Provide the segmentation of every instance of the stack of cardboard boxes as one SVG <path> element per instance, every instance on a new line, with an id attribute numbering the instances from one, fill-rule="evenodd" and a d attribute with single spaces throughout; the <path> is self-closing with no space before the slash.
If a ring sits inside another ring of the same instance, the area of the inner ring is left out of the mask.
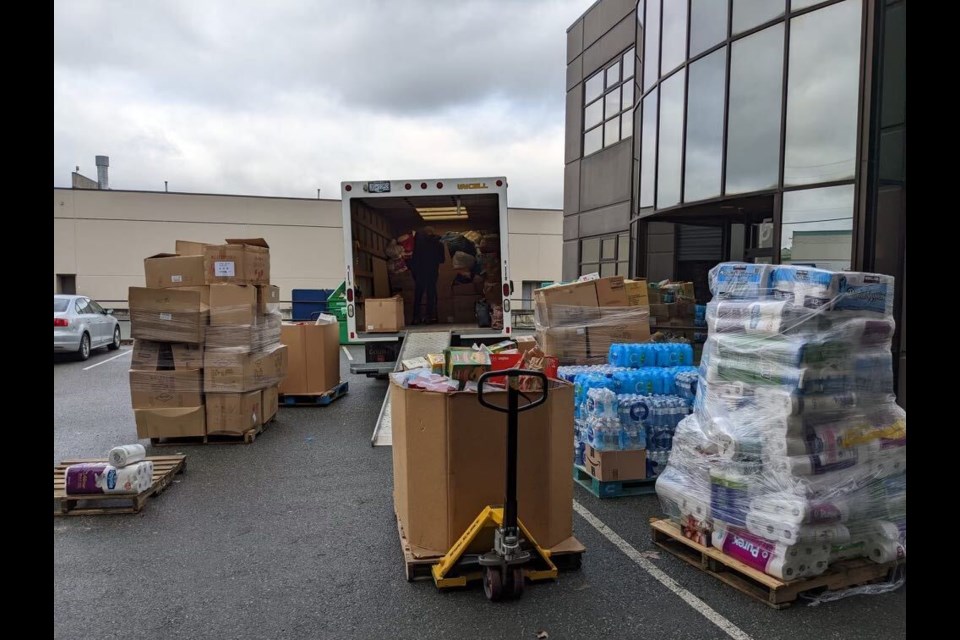
<path id="1" fill-rule="evenodd" d="M 538 343 L 546 354 L 557 357 L 561 364 L 601 364 L 605 362 L 611 344 L 647 342 L 650 338 L 649 307 L 646 282 L 642 280 L 630 281 L 619 275 L 535 290 L 535 313 Z"/>
<path id="2" fill-rule="evenodd" d="M 665 281 L 658 283 L 649 283 L 648 288 L 648 295 L 650 307 L 650 323 L 653 328 L 676 327 L 686 328 L 694 326 L 696 303 L 695 299 L 694 286 L 693 282 L 676 282 Z"/>
<path id="3" fill-rule="evenodd" d="M 229 239 L 222 245 L 177 241 L 175 254 L 159 254 L 145 259 L 145 287 L 131 287 L 128 296 L 134 351 L 130 378 L 131 396 L 139 438 L 195 437 L 209 435 L 240 435 L 269 421 L 277 411 L 277 386 L 287 372 L 287 351 L 280 342 L 279 289 L 269 284 L 269 248 L 262 239 Z"/>

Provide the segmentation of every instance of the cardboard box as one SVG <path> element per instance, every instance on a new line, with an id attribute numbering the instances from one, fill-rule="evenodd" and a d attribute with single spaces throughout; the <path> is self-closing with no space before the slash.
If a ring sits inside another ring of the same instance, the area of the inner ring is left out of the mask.
<path id="1" fill-rule="evenodd" d="M 265 285 L 270 284 L 270 266 L 269 245 L 261 238 L 253 239 L 227 239 L 224 245 L 208 245 L 204 250 L 205 275 L 207 284 L 223 283 L 228 284 L 242 284 Z"/>
<path id="2" fill-rule="evenodd" d="M 433 373 L 443 375 L 444 370 L 446 363 L 446 359 L 444 354 L 427 354 L 426 358 L 428 365 Z"/>
<path id="3" fill-rule="evenodd" d="M 589 356 L 607 358 L 611 344 L 624 343 L 628 344 L 650 342 L 651 332 L 647 317 L 643 316 L 642 321 L 619 324 L 604 324 L 587 327 Z"/>
<path id="4" fill-rule="evenodd" d="M 429 368 L 430 366 L 428 362 L 425 357 L 417 357 L 410 359 L 402 360 L 401 363 L 403 370 L 409 371 L 410 370 L 422 368 Z"/>
<path id="5" fill-rule="evenodd" d="M 470 348 L 449 348 L 444 350 L 445 364 L 445 375 L 460 382 L 461 390 L 467 381 L 477 381 L 482 373 L 490 370 L 491 364 L 489 353 L 479 351 L 475 351 Z"/>
<path id="6" fill-rule="evenodd" d="M 594 281 L 597 293 L 598 304 L 601 308 L 606 307 L 625 307 L 629 306 L 629 299 L 625 283 L 624 276 L 609 276 Z"/>
<path id="7" fill-rule="evenodd" d="M 263 420 L 262 399 L 262 390 L 245 393 L 211 393 L 206 395 L 206 429 L 208 434 L 220 434 L 241 435 L 260 426 Z"/>
<path id="8" fill-rule="evenodd" d="M 476 393 L 443 394 L 403 388 L 391 382 L 394 504 L 414 556 L 442 555 L 454 544 L 484 507 L 502 504 L 505 491 L 506 437 L 506 416 L 478 405 Z M 554 381 L 544 404 L 521 414 L 518 447 L 518 488 L 519 518 L 542 547 L 549 548 L 572 536 L 573 389 L 569 383 Z M 504 392 L 492 391 L 490 402 L 505 405 Z"/>
<path id="9" fill-rule="evenodd" d="M 559 359 L 561 364 L 573 364 L 578 358 L 585 358 L 589 356 L 589 352 L 587 344 L 587 332 L 585 327 L 553 327 L 538 332 L 536 339 L 545 355 L 555 356 Z"/>
<path id="10" fill-rule="evenodd" d="M 201 293 L 186 288 L 168 289 L 156 289 L 136 287 L 130 287 L 128 293 L 129 310 L 131 325 L 131 336 L 136 339 L 194 344 L 203 344 L 207 315 L 201 308 Z"/>
<path id="11" fill-rule="evenodd" d="M 548 327 L 584 325 L 599 317 L 599 307 L 596 287 L 593 281 L 588 281 L 539 289 L 534 292 L 537 317 L 541 324 Z"/>
<path id="12" fill-rule="evenodd" d="M 204 260 L 202 256 L 184 256 L 162 253 L 144 259 L 145 280 L 147 288 L 172 288 L 192 286 L 201 286 L 205 284 Z"/>
<path id="13" fill-rule="evenodd" d="M 666 304 L 651 304 L 649 308 L 650 318 L 652 319 L 656 319 L 658 324 L 669 321 L 670 317 L 670 306 Z"/>
<path id="14" fill-rule="evenodd" d="M 666 305 L 668 307 L 669 317 L 672 320 L 681 320 L 688 321 L 692 326 L 695 314 L 695 304 L 687 301 L 680 301 Z"/>
<path id="15" fill-rule="evenodd" d="M 375 298 L 366 298 L 365 303 L 365 326 L 367 332 L 395 332 L 401 330 L 404 326 L 404 317 L 403 298 L 398 295 L 390 298 L 379 299 Z"/>
<path id="16" fill-rule="evenodd" d="M 252 286 L 225 284 L 216 284 L 209 287 L 210 326 L 241 325 L 252 325 L 257 319 L 256 311 L 258 304 L 256 287 Z"/>
<path id="17" fill-rule="evenodd" d="M 131 404 L 134 409 L 190 407 L 203 405 L 202 386 L 202 373 L 199 369 L 189 370 L 147 371 L 129 370 L 129 383 L 131 395 Z"/>
<path id="18" fill-rule="evenodd" d="M 182 256 L 203 256 L 205 252 L 206 247 L 211 246 L 215 246 L 208 243 L 189 241 L 177 240 L 175 244 L 175 253 Z"/>
<path id="19" fill-rule="evenodd" d="M 287 347 L 281 344 L 261 352 L 248 353 L 218 352 L 206 350 L 204 356 L 204 391 L 208 393 L 218 392 L 223 393 L 238 393 L 258 390 L 281 383 L 287 372 Z"/>
<path id="20" fill-rule="evenodd" d="M 634 480 L 646 479 L 646 450 L 610 451 L 598 451 L 589 445 L 585 445 L 585 462 L 584 466 L 589 474 L 601 481 Z"/>
<path id="21" fill-rule="evenodd" d="M 262 390 L 262 398 L 261 405 L 263 409 L 263 423 L 265 424 L 271 420 L 278 412 L 278 398 L 279 392 L 277 386 L 271 386 Z"/>
<path id="22" fill-rule="evenodd" d="M 515 338 L 518 350 L 522 353 L 538 347 L 535 336 L 525 335 L 527 336 L 519 336 Z"/>
<path id="23" fill-rule="evenodd" d="M 281 327 L 282 320 L 280 314 L 268 314 L 256 318 L 255 324 L 216 326 L 209 326 L 206 331 L 206 349 L 213 351 L 228 349 L 240 353 L 248 353 L 261 351 L 280 343 Z"/>
<path id="24" fill-rule="evenodd" d="M 187 370 L 192 369 L 199 370 L 203 368 L 203 345 L 195 345 L 157 342 L 137 339 L 134 343 L 132 357 L 131 369 L 142 371 L 175 370 Z"/>
<path id="25" fill-rule="evenodd" d="M 629 306 L 649 306 L 650 302 L 647 283 L 646 280 L 624 280 Z"/>
<path id="26" fill-rule="evenodd" d="M 288 349 L 288 364 L 287 375 L 280 384 L 280 392 L 286 394 L 319 394 L 327 392 L 340 383 L 340 361 L 339 328 L 337 323 L 314 324 L 310 323 L 298 324 L 285 324 L 281 328 L 281 341 Z"/>
<path id="27" fill-rule="evenodd" d="M 280 302 L 280 288 L 273 285 L 256 285 L 257 295 L 257 313 L 262 315 L 279 310 L 277 308 Z"/>
<path id="28" fill-rule="evenodd" d="M 138 439 L 204 436 L 206 434 L 205 421 L 205 407 L 201 405 L 195 407 L 173 408 L 134 409 L 137 431 Z"/>

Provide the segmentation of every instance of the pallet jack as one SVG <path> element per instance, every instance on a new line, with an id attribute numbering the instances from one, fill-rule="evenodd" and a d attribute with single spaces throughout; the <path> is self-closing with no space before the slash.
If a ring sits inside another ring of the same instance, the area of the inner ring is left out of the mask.
<path id="1" fill-rule="evenodd" d="M 506 495 L 503 506 L 488 506 L 484 508 L 458 540 L 431 570 L 435 584 L 440 589 L 465 586 L 470 581 L 482 579 L 484 592 L 490 602 L 522 597 L 526 579 L 533 581 L 553 579 L 557 578 L 557 569 L 550 557 L 550 551 L 540 547 L 518 517 L 517 483 L 519 414 L 537 407 L 546 401 L 548 393 L 548 379 L 541 371 L 511 369 L 500 371 L 488 371 L 478 378 L 478 401 L 482 406 L 507 415 Z M 489 401 L 489 393 L 484 397 L 485 383 L 493 377 L 502 378 L 507 382 L 507 406 L 501 406 Z M 520 376 L 537 378 L 541 381 L 542 394 L 533 400 L 519 391 Z M 520 405 L 521 396 L 528 402 Z"/>

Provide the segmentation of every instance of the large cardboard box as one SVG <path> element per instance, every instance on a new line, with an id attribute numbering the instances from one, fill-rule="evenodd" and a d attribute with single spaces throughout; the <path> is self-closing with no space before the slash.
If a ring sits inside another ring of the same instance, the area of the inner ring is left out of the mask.
<path id="1" fill-rule="evenodd" d="M 281 342 L 287 347 L 288 357 L 287 375 L 280 384 L 280 392 L 284 394 L 320 394 L 331 390 L 340 383 L 339 344 L 339 331 L 337 323 L 314 324 L 310 323 L 292 324 L 284 323 L 281 328 Z"/>
<path id="2" fill-rule="evenodd" d="M 648 286 L 646 280 L 625 280 L 625 285 L 629 306 L 649 306 L 650 302 L 648 290 Z"/>
<path id="3" fill-rule="evenodd" d="M 278 311 L 277 306 L 280 301 L 280 291 L 279 287 L 272 285 L 256 285 L 257 295 L 257 313 L 262 314 L 266 314 L 271 312 Z"/>
<path id="4" fill-rule="evenodd" d="M 202 386 L 202 372 L 198 370 L 143 371 L 133 370 L 129 371 L 129 382 L 133 409 L 191 407 L 203 405 Z"/>
<path id="5" fill-rule="evenodd" d="M 278 396 L 279 394 L 277 386 L 271 386 L 262 390 L 262 397 L 261 404 L 263 411 L 263 424 L 268 422 L 278 413 Z"/>
<path id="6" fill-rule="evenodd" d="M 175 247 L 176 254 L 183 256 L 203 256 L 207 246 L 216 246 L 206 243 L 192 241 L 176 240 Z"/>
<path id="7" fill-rule="evenodd" d="M 227 349 L 239 353 L 249 353 L 257 351 L 262 351 L 280 342 L 281 326 L 281 316 L 275 313 L 257 317 L 254 324 L 229 325 L 208 327 L 206 333 L 206 350 L 217 351 Z"/>
<path id="8" fill-rule="evenodd" d="M 589 445 L 585 445 L 585 468 L 591 475 L 601 481 L 609 481 L 640 480 L 646 478 L 646 450 L 610 451 L 598 451 Z"/>
<path id="9" fill-rule="evenodd" d="M 618 307 L 620 308 L 629 306 L 629 297 L 623 276 L 609 276 L 594 281 L 597 293 L 598 304 L 601 308 L 606 307 Z"/>
<path id="10" fill-rule="evenodd" d="M 551 327 L 584 325 L 599 317 L 599 307 L 596 287 L 593 281 L 588 281 L 539 289 L 534 292 L 537 317 L 540 324 Z"/>
<path id="11" fill-rule="evenodd" d="M 134 412 L 137 429 L 137 435 L 140 439 L 202 436 L 206 434 L 205 423 L 205 407 L 201 405 L 195 407 L 173 408 L 134 409 Z"/>
<path id="12" fill-rule="evenodd" d="M 395 332 L 401 330 L 404 326 L 404 301 L 400 295 L 389 298 L 380 299 L 368 297 L 365 301 L 365 331 L 370 332 Z"/>
<path id="13" fill-rule="evenodd" d="M 611 344 L 622 343 L 641 343 L 650 341 L 651 331 L 647 315 L 643 315 L 640 319 L 630 321 L 623 324 L 603 324 L 587 327 L 589 350 L 590 356 L 607 358 Z"/>
<path id="14" fill-rule="evenodd" d="M 485 506 L 503 504 L 505 490 L 506 438 L 506 415 L 480 406 L 474 393 L 444 394 L 404 388 L 391 382 L 393 446 L 394 505 L 408 542 L 415 556 L 442 555 L 452 546 Z M 518 489 L 519 517 L 540 545 L 549 548 L 572 536 L 573 386 L 563 382 L 552 382 L 546 403 L 520 415 L 518 450 Z M 503 391 L 490 393 L 492 402 L 504 405 Z"/>
<path id="15" fill-rule="evenodd" d="M 130 287 L 128 293 L 129 310 L 131 325 L 131 335 L 134 339 L 195 344 L 203 343 L 207 314 L 201 307 L 201 293 L 190 289 L 156 289 L 136 287 Z"/>
<path id="16" fill-rule="evenodd" d="M 209 294 L 210 326 L 249 325 L 254 323 L 256 319 L 257 299 L 257 289 L 253 286 L 225 284 L 210 285 Z"/>
<path id="17" fill-rule="evenodd" d="M 245 393 L 211 393 L 206 395 L 206 429 L 208 434 L 220 434 L 241 435 L 261 425 L 263 421 L 262 398 L 262 390 Z"/>
<path id="18" fill-rule="evenodd" d="M 143 371 L 203 369 L 203 345 L 197 345 L 157 342 L 139 339 L 134 341 L 132 357 L 131 369 Z"/>
<path id="19" fill-rule="evenodd" d="M 204 354 L 204 392 L 236 393 L 258 390 L 281 383 L 286 374 L 287 368 L 287 347 L 281 344 L 260 352 L 248 353 L 223 352 L 206 350 Z"/>
<path id="20" fill-rule="evenodd" d="M 538 331 L 536 338 L 544 354 L 557 357 L 561 364 L 576 364 L 582 359 L 590 356 L 587 341 L 587 327 L 552 327 Z"/>
<path id="21" fill-rule="evenodd" d="M 202 256 L 184 256 L 161 253 L 145 259 L 144 266 L 146 286 L 150 288 L 172 288 L 192 286 L 201 286 L 205 284 L 204 260 Z"/>
<path id="22" fill-rule="evenodd" d="M 227 239 L 226 244 L 206 246 L 204 250 L 206 284 L 224 283 L 229 284 L 243 284 L 266 285 L 270 283 L 270 266 L 269 245 L 261 238 L 253 239 Z"/>

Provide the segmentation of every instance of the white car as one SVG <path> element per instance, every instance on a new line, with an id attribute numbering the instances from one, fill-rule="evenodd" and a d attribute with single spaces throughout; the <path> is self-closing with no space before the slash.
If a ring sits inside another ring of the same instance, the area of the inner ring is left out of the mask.
<path id="1" fill-rule="evenodd" d="M 70 295 L 54 295 L 54 353 L 74 353 L 80 361 L 88 360 L 92 349 L 106 347 L 110 350 L 118 350 L 121 344 L 121 334 L 118 320 L 112 316 L 112 309 L 105 310 L 96 302 L 84 296 Z"/>

